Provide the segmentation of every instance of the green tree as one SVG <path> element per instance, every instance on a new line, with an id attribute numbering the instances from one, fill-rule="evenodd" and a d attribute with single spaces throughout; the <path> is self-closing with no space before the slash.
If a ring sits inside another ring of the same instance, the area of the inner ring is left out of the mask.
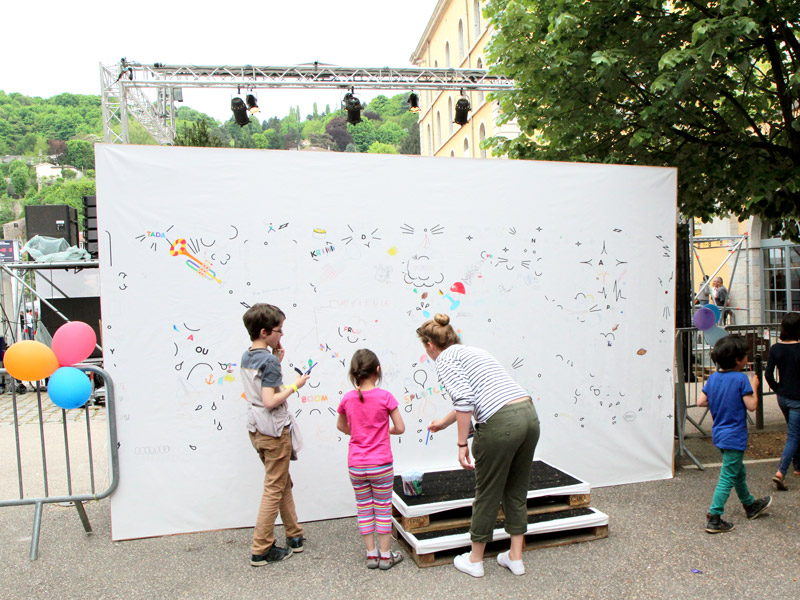
<path id="1" fill-rule="evenodd" d="M 209 122 L 205 119 L 200 119 L 193 122 L 186 122 L 179 130 L 175 138 L 175 145 L 180 146 L 209 147 L 221 147 L 223 144 L 219 137 L 209 130 Z"/>
<path id="2" fill-rule="evenodd" d="M 421 155 L 420 141 L 419 128 L 415 126 L 401 142 L 399 148 L 400 154 Z"/>
<path id="3" fill-rule="evenodd" d="M 391 154 L 398 154 L 398 150 L 393 145 L 380 142 L 381 141 L 374 141 L 369 147 L 367 151 L 368 153 Z"/>
<path id="4" fill-rule="evenodd" d="M 385 144 L 395 145 L 399 143 L 407 133 L 400 125 L 392 121 L 388 121 L 379 126 L 376 132 L 376 140 Z"/>
<path id="5" fill-rule="evenodd" d="M 10 181 L 14 196 L 18 198 L 24 197 L 30 185 L 30 177 L 27 170 L 27 166 L 23 169 L 17 169 L 10 172 Z"/>
<path id="6" fill-rule="evenodd" d="M 516 119 L 523 134 L 514 140 L 494 139 L 490 142 L 502 153 L 517 158 L 675 166 L 679 169 L 679 204 L 683 214 L 709 219 L 716 215 L 758 216 L 782 236 L 800 240 L 800 125 L 797 109 L 800 92 L 800 13 L 796 0 L 721 0 L 711 3 L 682 0 L 667 1 L 489 0 L 485 11 L 496 33 L 487 52 L 495 72 L 516 80 L 517 89 L 499 95 L 504 120 Z"/>
<path id="7" fill-rule="evenodd" d="M 348 124 L 347 128 L 352 138 L 353 142 L 357 147 L 359 152 L 367 152 L 370 146 L 376 139 L 376 128 L 372 121 L 368 119 L 364 119 L 356 125 Z"/>
<path id="8" fill-rule="evenodd" d="M 81 170 L 90 169 L 94 169 L 94 147 L 91 142 L 82 140 L 69 140 L 66 145 L 65 160 L 66 164 L 74 166 Z"/>

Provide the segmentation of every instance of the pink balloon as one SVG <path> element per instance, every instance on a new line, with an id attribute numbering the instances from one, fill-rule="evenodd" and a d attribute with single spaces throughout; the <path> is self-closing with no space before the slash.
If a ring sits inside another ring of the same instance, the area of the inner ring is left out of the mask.
<path id="1" fill-rule="evenodd" d="M 75 321 L 63 324 L 55 333 L 52 340 L 52 348 L 61 366 L 70 366 L 81 362 L 91 355 L 96 345 L 96 334 L 90 325 L 79 321 Z"/>

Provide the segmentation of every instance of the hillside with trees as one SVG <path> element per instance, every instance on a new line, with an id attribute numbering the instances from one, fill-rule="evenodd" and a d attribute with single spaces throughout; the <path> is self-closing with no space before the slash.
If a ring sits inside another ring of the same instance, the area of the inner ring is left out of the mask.
<path id="1" fill-rule="evenodd" d="M 64 94 L 45 99 L 0 91 L 0 177 L 4 183 L 0 188 L 0 225 L 19 218 L 25 205 L 66 204 L 81 209 L 83 196 L 95 194 L 94 144 L 103 140 L 101 101 L 100 96 Z M 321 112 L 315 103 L 312 113 L 302 117 L 297 106 L 282 118 L 275 116 L 261 120 L 261 114 L 251 115 L 249 124 L 241 128 L 232 117 L 224 123 L 186 106 L 178 107 L 175 145 L 267 149 L 299 149 L 310 147 L 339 152 L 420 154 L 418 114 L 409 112 L 405 93 L 391 97 L 379 96 L 363 107 L 361 124 L 347 124 L 346 112 L 339 107 L 326 106 Z M 130 142 L 136 144 L 156 144 L 139 122 L 129 122 Z M 37 179 L 35 165 L 48 162 L 62 167 L 60 177 Z"/>

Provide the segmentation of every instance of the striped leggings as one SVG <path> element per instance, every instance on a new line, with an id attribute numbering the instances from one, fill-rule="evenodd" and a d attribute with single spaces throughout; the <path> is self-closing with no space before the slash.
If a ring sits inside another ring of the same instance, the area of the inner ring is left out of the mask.
<path id="1" fill-rule="evenodd" d="M 349 467 L 350 479 L 355 492 L 357 507 L 357 518 L 360 535 L 367 535 L 377 531 L 378 535 L 391 533 L 391 501 L 394 475 L 393 470 L 393 463 L 379 466 L 359 466 Z"/>

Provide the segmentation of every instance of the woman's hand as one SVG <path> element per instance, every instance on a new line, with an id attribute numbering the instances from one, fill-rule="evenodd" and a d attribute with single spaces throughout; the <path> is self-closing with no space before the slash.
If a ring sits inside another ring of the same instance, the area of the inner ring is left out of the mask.
<path id="1" fill-rule="evenodd" d="M 474 466 L 471 461 L 470 457 L 469 446 L 465 446 L 463 447 L 459 446 L 459 462 L 464 469 L 473 470 Z"/>

